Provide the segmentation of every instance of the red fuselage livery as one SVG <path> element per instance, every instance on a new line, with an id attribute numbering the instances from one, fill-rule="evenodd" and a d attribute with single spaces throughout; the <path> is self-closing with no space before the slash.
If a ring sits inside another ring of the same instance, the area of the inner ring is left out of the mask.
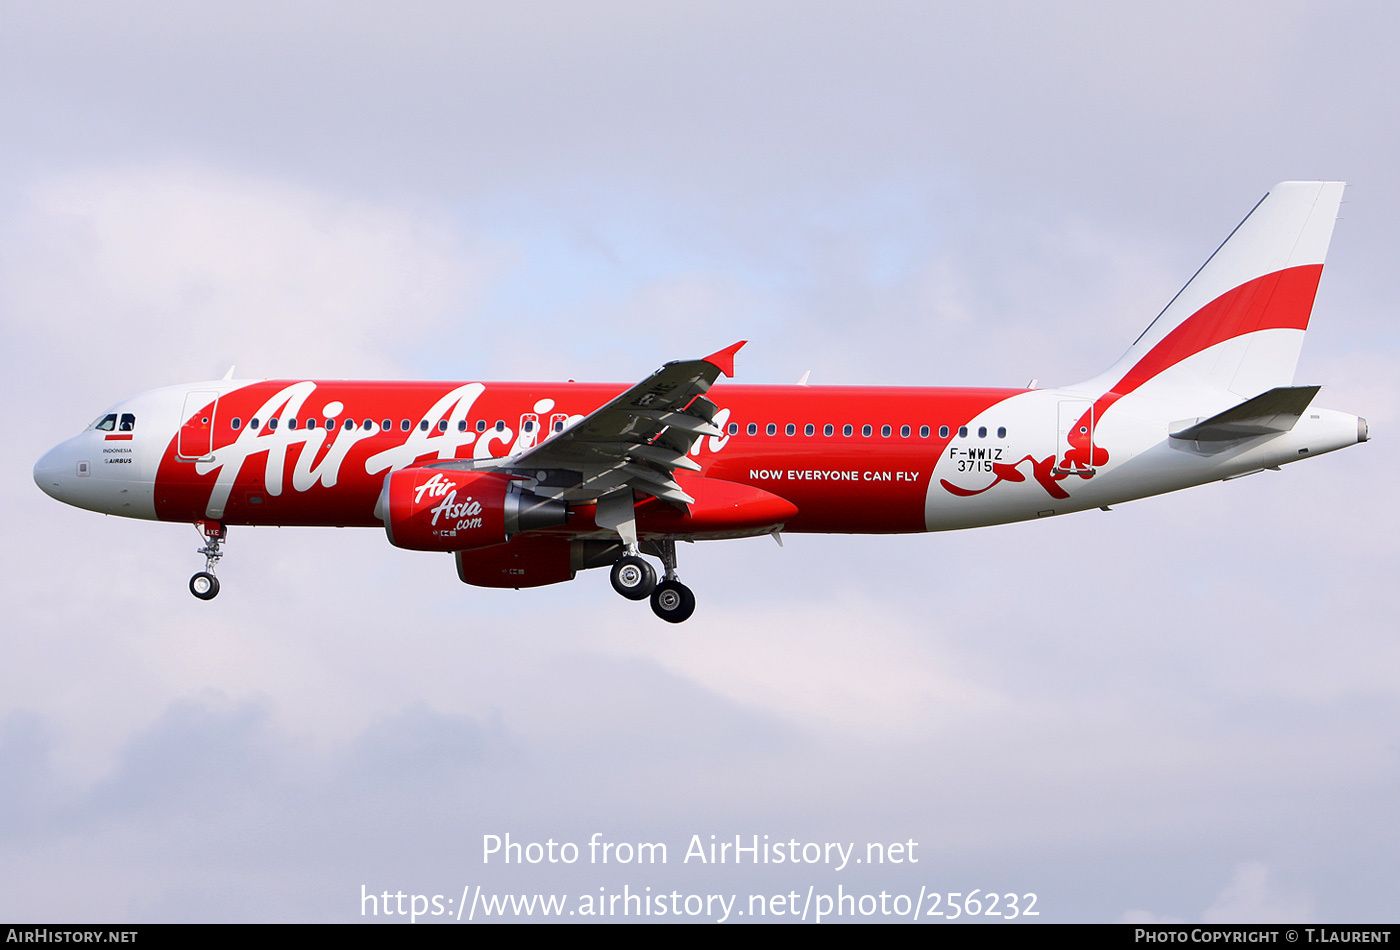
<path id="1" fill-rule="evenodd" d="M 229 525 L 383 526 L 375 508 L 387 470 L 449 460 L 505 459 L 532 441 L 526 427 L 548 434 L 550 416 L 561 422 L 581 419 L 627 390 L 627 385 L 567 383 L 459 383 L 331 381 L 265 381 L 242 385 L 197 410 L 199 418 L 211 417 L 209 463 L 181 455 L 177 439 L 167 440 L 152 483 L 155 518 L 190 523 L 206 520 L 209 501 L 221 481 L 233 483 L 219 519 Z M 832 533 L 901 533 L 926 531 L 926 489 L 937 462 L 953 442 L 963 443 L 969 454 L 1008 464 L 1017 433 L 1004 425 L 957 435 L 975 419 L 1021 390 L 759 386 L 730 385 L 710 390 L 722 435 L 699 438 L 690 455 L 700 466 L 699 476 L 746 484 L 778 494 L 798 507 L 784 531 Z M 307 392 L 305 403 L 288 408 L 280 395 L 299 386 Z M 447 397 L 466 389 L 469 401 L 451 398 L 445 411 L 431 411 Z M 182 386 L 171 393 L 172 401 L 187 392 Z"/>
<path id="2" fill-rule="evenodd" d="M 220 589 L 214 573 L 227 525 L 380 526 L 398 547 L 453 553 L 461 580 L 487 587 L 528 587 L 568 580 L 585 567 L 610 566 L 614 588 L 674 623 L 690 617 L 696 599 L 678 579 L 674 542 L 797 532 L 885 534 L 944 530 L 1038 518 L 1098 507 L 1266 469 L 1364 441 L 1367 425 L 1358 417 L 1311 406 L 1318 388 L 1291 384 L 1341 194 L 1339 183 L 1289 182 L 1275 187 L 1113 367 L 1086 383 L 1054 389 L 963 389 L 714 385 L 721 374 L 731 376 L 738 344 L 705 358 L 667 364 L 639 384 L 219 380 L 158 390 L 124 401 L 39 461 L 34 479 L 45 492 L 69 504 L 117 515 L 197 524 L 206 537 L 206 568 L 190 581 L 195 596 L 210 600 Z M 660 583 L 643 553 L 661 558 L 665 574 Z"/>

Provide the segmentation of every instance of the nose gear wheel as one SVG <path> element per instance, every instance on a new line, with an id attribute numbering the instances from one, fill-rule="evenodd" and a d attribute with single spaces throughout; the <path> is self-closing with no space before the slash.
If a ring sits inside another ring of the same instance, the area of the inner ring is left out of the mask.
<path id="1" fill-rule="evenodd" d="M 220 585 L 216 576 L 206 572 L 199 572 L 192 576 L 189 583 L 190 592 L 197 598 L 203 600 L 211 600 L 218 594 Z"/>

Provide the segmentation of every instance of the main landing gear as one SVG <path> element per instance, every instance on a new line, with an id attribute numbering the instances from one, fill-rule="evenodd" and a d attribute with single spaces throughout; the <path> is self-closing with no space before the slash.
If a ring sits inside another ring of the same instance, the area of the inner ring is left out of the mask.
<path id="1" fill-rule="evenodd" d="M 670 623 L 680 623 L 689 618 L 695 610 L 696 600 L 692 591 L 679 581 L 676 566 L 675 542 L 671 540 L 645 542 L 649 552 L 661 557 L 664 569 L 664 577 L 658 584 L 655 570 L 639 555 L 637 546 L 629 545 L 626 553 L 615 562 L 611 570 L 611 584 L 620 595 L 632 600 L 650 599 L 653 612 L 660 618 Z"/>
<path id="2" fill-rule="evenodd" d="M 689 618 L 695 610 L 696 600 L 692 591 L 677 580 L 663 580 L 655 588 L 651 596 L 651 605 L 655 614 L 662 619 L 672 623 L 680 623 Z"/>
<path id="3" fill-rule="evenodd" d="M 206 559 L 205 569 L 193 575 L 189 583 L 189 589 L 196 598 L 203 600 L 211 600 L 219 594 L 220 586 L 215 570 L 217 563 L 223 556 L 221 546 L 227 534 L 222 523 L 214 521 L 205 521 L 194 524 L 205 544 L 197 553 L 204 555 Z"/>
<path id="4" fill-rule="evenodd" d="M 611 569 L 610 578 L 613 587 L 617 593 L 630 600 L 644 600 L 651 594 L 657 583 L 656 572 L 645 560 L 633 553 L 628 553 L 618 558 Z"/>

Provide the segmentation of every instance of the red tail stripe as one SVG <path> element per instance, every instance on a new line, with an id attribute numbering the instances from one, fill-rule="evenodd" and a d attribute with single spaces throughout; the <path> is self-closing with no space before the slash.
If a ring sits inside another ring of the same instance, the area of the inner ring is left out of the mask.
<path id="1" fill-rule="evenodd" d="M 1207 304 L 1174 329 L 1135 364 L 1109 392 L 1100 397 L 1094 408 L 1094 420 L 1101 420 L 1103 412 L 1117 400 L 1181 361 L 1214 345 L 1259 330 L 1282 328 L 1306 330 L 1322 271 L 1323 264 L 1309 264 L 1273 272 L 1236 287 Z"/>

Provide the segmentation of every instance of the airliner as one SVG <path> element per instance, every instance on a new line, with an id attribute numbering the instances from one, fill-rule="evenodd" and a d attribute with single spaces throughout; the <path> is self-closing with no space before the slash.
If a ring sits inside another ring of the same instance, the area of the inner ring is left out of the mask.
<path id="1" fill-rule="evenodd" d="M 1075 386 L 1011 389 L 740 385 L 729 382 L 742 341 L 701 359 L 669 362 L 634 386 L 564 382 L 422 382 L 223 379 L 163 388 L 122 401 L 42 457 L 33 470 L 37 486 L 57 500 L 95 512 L 196 526 L 206 563 L 188 584 L 195 597 L 211 601 L 220 590 L 216 572 L 230 525 L 378 526 L 395 547 L 452 554 L 460 581 L 481 587 L 526 588 L 568 581 L 583 569 L 608 566 L 615 591 L 677 624 L 693 615 L 696 597 L 678 578 L 676 543 L 802 532 L 872 534 L 943 531 L 1052 517 L 1247 475 L 1367 441 L 1365 419 L 1312 405 L 1320 387 L 1292 382 L 1344 188 L 1341 182 L 1286 182 L 1272 188 L 1109 370 Z"/>

